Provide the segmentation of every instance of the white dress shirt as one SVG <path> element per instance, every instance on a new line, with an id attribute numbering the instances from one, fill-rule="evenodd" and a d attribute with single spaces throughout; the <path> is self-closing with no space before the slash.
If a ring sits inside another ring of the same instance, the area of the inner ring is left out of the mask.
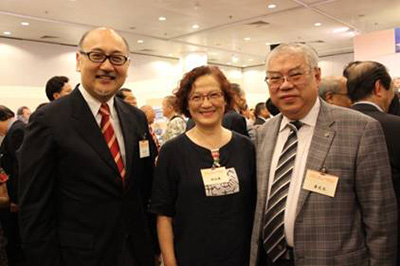
<path id="1" fill-rule="evenodd" d="M 290 184 L 286 203 L 284 219 L 285 227 L 285 233 L 287 242 L 290 247 L 293 247 L 294 243 L 294 227 L 296 216 L 296 211 L 299 197 L 303 182 L 308 154 L 318 115 L 320 108 L 320 102 L 318 97 L 316 102 L 308 114 L 304 118 L 299 120 L 304 124 L 297 133 L 298 143 L 295 162 Z M 281 152 L 290 132 L 290 128 L 286 125 L 291 121 L 287 117 L 283 116 L 280 126 L 279 132 L 272 159 L 269 180 L 268 196 L 270 194 L 271 186 L 275 176 L 275 172 Z"/>
<path id="2" fill-rule="evenodd" d="M 120 123 L 117 112 L 114 106 L 114 95 L 107 103 L 110 109 L 110 118 L 118 143 L 122 159 L 125 165 L 126 161 L 125 146 L 121 128 Z M 101 127 L 101 119 L 102 117 L 99 111 L 101 104 L 102 103 L 91 95 L 80 84 L 79 89 L 84 99 L 88 105 L 100 129 Z"/>

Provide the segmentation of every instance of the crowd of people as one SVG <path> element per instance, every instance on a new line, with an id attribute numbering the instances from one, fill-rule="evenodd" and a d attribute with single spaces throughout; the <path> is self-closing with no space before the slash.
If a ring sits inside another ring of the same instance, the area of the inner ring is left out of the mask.
<path id="1" fill-rule="evenodd" d="M 265 80 L 270 97 L 250 110 L 245 97 L 245 90 L 228 80 L 220 69 L 214 66 L 196 67 L 184 75 L 173 95 L 166 96 L 162 103 L 162 115 L 168 120 L 164 134 L 158 138 L 154 132 L 155 110 L 150 104 L 137 108 L 137 100 L 130 89 L 123 88 L 130 62 L 129 45 L 124 38 L 111 28 L 99 27 L 86 32 L 80 40 L 77 53 L 77 68 L 81 75 L 81 82 L 73 90 L 67 77 L 55 76 L 46 83 L 46 94 L 50 102 L 42 104 L 33 113 L 25 106 L 18 109 L 17 116 L 6 106 L 0 104 L 0 135 L 5 136 L 1 145 L 0 184 L 0 266 L 152 266 L 157 265 L 176 266 L 400 266 L 399 252 L 400 162 L 400 102 L 397 94 L 399 82 L 390 76 L 385 66 L 373 61 L 352 61 L 339 77 L 324 77 L 318 65 L 318 55 L 309 45 L 295 43 L 281 44 L 267 55 Z"/>

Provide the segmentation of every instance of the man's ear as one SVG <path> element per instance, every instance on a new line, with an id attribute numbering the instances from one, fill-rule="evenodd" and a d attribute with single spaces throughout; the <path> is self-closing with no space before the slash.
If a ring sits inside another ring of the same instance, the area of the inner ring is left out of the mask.
<path id="1" fill-rule="evenodd" d="M 333 104 L 333 93 L 331 92 L 326 92 L 325 95 L 325 101 L 329 103 Z"/>
<path id="2" fill-rule="evenodd" d="M 384 90 L 385 89 L 381 83 L 381 81 L 380 80 L 376 80 L 374 85 L 374 89 L 373 91 L 374 95 L 375 95 L 379 97 L 383 96 L 382 95 L 382 90 Z"/>
<path id="3" fill-rule="evenodd" d="M 54 100 L 56 100 L 60 98 L 61 97 L 60 93 L 56 92 L 52 94 L 54 95 L 53 96 Z"/>
<path id="4" fill-rule="evenodd" d="M 76 71 L 79 72 L 81 71 L 81 61 L 80 63 L 81 59 L 81 54 L 78 52 L 76 52 Z"/>

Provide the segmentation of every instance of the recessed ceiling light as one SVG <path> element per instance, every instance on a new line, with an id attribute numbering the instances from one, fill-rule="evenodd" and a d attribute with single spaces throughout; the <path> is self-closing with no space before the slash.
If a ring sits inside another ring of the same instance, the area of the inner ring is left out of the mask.
<path id="1" fill-rule="evenodd" d="M 242 65 L 242 67 L 247 67 L 247 65 Z"/>
<path id="2" fill-rule="evenodd" d="M 199 25 L 197 24 L 195 24 L 191 27 L 194 29 L 198 29 L 199 27 Z"/>
<path id="3" fill-rule="evenodd" d="M 277 7 L 276 6 L 275 4 L 269 4 L 268 7 L 269 9 L 273 9 Z"/>
<path id="4" fill-rule="evenodd" d="M 4 31 L 3 34 L 6 35 L 11 35 L 11 32 L 8 31 Z"/>
<path id="5" fill-rule="evenodd" d="M 266 42 L 265 45 L 270 46 L 271 44 L 272 43 Z"/>
<path id="6" fill-rule="evenodd" d="M 227 62 L 227 65 L 231 65 L 231 62 Z"/>
<path id="7" fill-rule="evenodd" d="M 332 31 L 335 33 L 341 33 L 346 32 L 350 29 L 347 27 L 339 27 L 341 28 L 337 28 Z"/>
<path id="8" fill-rule="evenodd" d="M 166 19 L 167 18 L 162 16 L 160 17 L 159 18 L 160 21 L 165 21 Z"/>
<path id="9" fill-rule="evenodd" d="M 31 24 L 28 22 L 21 22 L 21 25 L 24 26 L 28 26 Z"/>
<path id="10" fill-rule="evenodd" d="M 239 58 L 235 56 L 232 56 L 231 59 L 233 63 L 234 61 L 234 63 L 239 61 Z"/>
<path id="11" fill-rule="evenodd" d="M 136 42 L 140 44 L 143 43 L 145 42 L 142 40 L 139 40 Z"/>
<path id="12" fill-rule="evenodd" d="M 250 41 L 252 39 L 249 37 L 245 37 L 244 40 L 246 41 Z"/>
<path id="13" fill-rule="evenodd" d="M 255 60 L 251 58 L 247 60 L 250 62 L 253 62 Z"/>
<path id="14" fill-rule="evenodd" d="M 322 26 L 322 23 L 318 22 L 314 24 L 315 27 L 319 27 Z"/>
<path id="15" fill-rule="evenodd" d="M 174 55 L 170 53 L 170 54 L 167 55 L 171 57 Z"/>

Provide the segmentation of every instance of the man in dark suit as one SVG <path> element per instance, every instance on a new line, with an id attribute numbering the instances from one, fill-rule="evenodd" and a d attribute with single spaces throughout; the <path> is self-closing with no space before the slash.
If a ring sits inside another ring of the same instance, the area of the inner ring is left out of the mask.
<path id="1" fill-rule="evenodd" d="M 354 103 L 352 108 L 376 119 L 381 125 L 384 132 L 389 155 L 392 175 L 392 179 L 397 199 L 398 209 L 400 206 L 400 143 L 399 139 L 400 133 L 400 117 L 388 113 L 389 108 L 394 92 L 391 86 L 391 78 L 384 65 L 377 62 L 369 61 L 365 61 L 351 67 L 347 71 L 348 75 L 347 80 L 347 84 L 349 96 Z"/>
<path id="2" fill-rule="evenodd" d="M 246 120 L 240 113 L 240 111 L 245 109 L 246 103 L 244 91 L 240 87 L 237 83 L 231 83 L 231 91 L 233 95 L 233 108 L 225 113 L 222 123 L 223 127 L 236 132 L 245 136 L 249 136 Z"/>
<path id="3" fill-rule="evenodd" d="M 39 266 L 101 266 L 125 266 L 129 265 L 154 266 L 154 254 L 145 211 L 151 184 L 153 167 L 151 138 L 144 113 L 115 97 L 115 94 L 125 81 L 129 65 L 129 46 L 125 39 L 110 28 L 95 28 L 84 34 L 79 44 L 79 50 L 76 54 L 77 69 L 81 74 L 81 83 L 71 94 L 51 103 L 37 111 L 27 128 L 26 137 L 21 148 L 20 183 L 20 218 L 22 242 L 27 254 L 29 265 Z"/>
<path id="4" fill-rule="evenodd" d="M 269 118 L 269 113 L 266 107 L 266 106 L 265 102 L 261 102 L 257 104 L 256 104 L 254 112 L 254 114 L 256 118 L 254 122 L 254 126 L 264 124 Z"/>
<path id="5" fill-rule="evenodd" d="M 9 180 L 7 182 L 7 189 L 10 199 L 10 207 L 1 211 L 0 213 L 2 224 L 7 240 L 6 250 L 10 266 L 19 265 L 24 262 L 24 255 L 21 247 L 21 243 L 19 235 L 18 216 L 18 199 L 17 195 L 18 175 L 18 168 L 17 151 L 23 142 L 25 131 L 25 123 L 15 118 L 13 112 L 8 108 L 0 104 L 0 135 L 5 136 L 0 148 L 1 166 L 9 176 Z"/>
<path id="6" fill-rule="evenodd" d="M 396 201 L 391 180 L 388 155 L 383 132 L 379 123 L 375 120 L 356 111 L 328 104 L 318 98 L 318 85 L 321 79 L 321 71 L 318 65 L 318 56 L 310 46 L 302 44 L 282 44 L 268 54 L 266 79 L 271 99 L 282 112 L 258 128 L 256 138 L 257 166 L 257 200 L 251 244 L 251 255 L 250 266 L 294 266 L 333 266 L 346 265 L 393 266 L 396 258 L 397 214 Z"/>

